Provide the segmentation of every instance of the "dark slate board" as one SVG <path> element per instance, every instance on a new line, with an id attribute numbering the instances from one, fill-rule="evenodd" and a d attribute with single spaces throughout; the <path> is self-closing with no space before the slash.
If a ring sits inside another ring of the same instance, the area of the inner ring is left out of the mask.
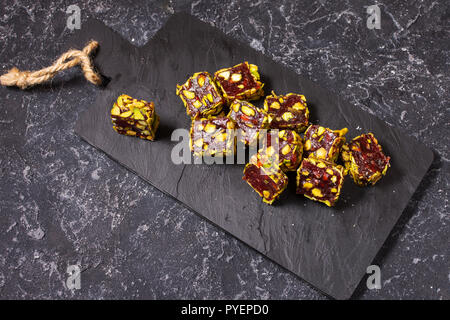
<path id="1" fill-rule="evenodd" d="M 69 46 L 80 47 L 92 38 L 100 42 L 100 49 L 94 61 L 103 74 L 111 78 L 111 82 L 98 96 L 94 105 L 80 116 L 75 130 L 87 142 L 100 149 L 162 191 L 174 197 L 196 212 L 332 297 L 343 299 L 350 297 L 402 213 L 412 195 L 431 164 L 433 157 L 432 151 L 414 139 L 405 135 L 374 116 L 344 101 L 336 94 L 325 89 L 247 46 L 224 35 L 221 31 L 186 14 L 181 13 L 173 16 L 147 45 L 137 48 L 126 42 L 117 34 L 96 20 L 88 20 L 69 42 Z M 386 153 L 392 157 L 392 166 L 387 175 L 375 187 L 359 188 L 347 178 L 338 206 L 330 208 L 295 194 L 294 176 L 290 177 L 290 185 L 275 206 L 265 205 L 246 183 L 241 180 L 243 165 L 174 165 L 170 157 L 175 142 L 171 142 L 171 133 L 176 128 L 189 128 L 190 123 L 182 103 L 175 94 L 175 84 L 184 82 L 190 74 L 204 69 L 212 73 L 217 69 L 236 64 L 245 60 L 257 64 L 260 68 L 267 92 L 272 89 L 279 93 L 298 92 L 306 95 L 310 108 L 313 122 L 333 128 L 349 127 L 348 139 L 368 130 L 378 137 Z M 110 107 L 120 93 L 127 93 L 135 97 L 154 101 L 161 120 L 157 141 L 151 142 L 119 135 L 112 130 L 109 114 Z"/>

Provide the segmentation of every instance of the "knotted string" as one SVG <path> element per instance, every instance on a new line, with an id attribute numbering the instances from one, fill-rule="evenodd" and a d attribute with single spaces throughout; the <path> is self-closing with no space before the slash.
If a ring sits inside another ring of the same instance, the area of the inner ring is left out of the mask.
<path id="1" fill-rule="evenodd" d="M 98 73 L 95 72 L 92 62 L 89 56 L 99 45 L 97 41 L 92 40 L 81 50 L 76 50 L 72 49 L 62 54 L 50 67 L 35 71 L 21 71 L 14 67 L 7 73 L 0 76 L 0 84 L 4 86 L 16 86 L 23 89 L 51 80 L 57 73 L 63 70 L 71 68 L 80 64 L 84 75 L 87 80 L 96 85 L 100 85 L 102 80 Z"/>

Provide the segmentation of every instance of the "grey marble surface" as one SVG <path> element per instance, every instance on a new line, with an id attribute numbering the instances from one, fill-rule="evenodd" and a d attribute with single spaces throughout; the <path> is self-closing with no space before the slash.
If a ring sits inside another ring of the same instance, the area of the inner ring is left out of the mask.
<path id="1" fill-rule="evenodd" d="M 92 104 L 99 89 L 85 81 L 78 70 L 70 70 L 59 76 L 50 84 L 23 92 L 17 89 L 0 88 L 0 173 L 0 298 L 101 298 L 298 299 L 327 299 L 312 287 L 167 197 L 80 139 L 72 130 L 80 112 Z M 186 11 L 215 26 L 346 98 L 350 101 L 429 145 L 435 152 L 434 163 L 375 262 L 381 266 L 382 290 L 367 290 L 363 282 L 353 297 L 359 299 L 450 299 L 450 291 L 448 183 L 449 177 L 449 42 L 450 7 L 443 1 L 379 1 L 381 12 L 381 30 L 368 30 L 366 25 L 368 1 L 230 1 L 165 1 L 135 2 L 127 1 L 79 1 L 83 20 L 94 17 L 104 22 L 137 46 L 145 44 L 174 11 Z M 21 69 L 37 69 L 50 64 L 58 55 L 72 31 L 66 28 L 66 8 L 74 2 L 5 0 L 0 7 L 0 71 L 15 66 Z M 80 264 L 82 271 L 81 290 L 70 290 L 65 286 L 67 265 Z"/>

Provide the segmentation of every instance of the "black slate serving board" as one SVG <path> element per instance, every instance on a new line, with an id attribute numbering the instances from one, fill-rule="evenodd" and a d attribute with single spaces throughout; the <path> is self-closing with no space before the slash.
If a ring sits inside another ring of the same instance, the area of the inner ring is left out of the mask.
<path id="1" fill-rule="evenodd" d="M 228 37 L 219 30 L 184 13 L 174 15 L 144 47 L 138 48 L 128 43 L 112 30 L 96 20 L 87 20 L 67 45 L 80 48 L 91 38 L 100 42 L 100 49 L 94 61 L 103 74 L 112 80 L 99 95 L 94 105 L 81 115 L 75 129 L 81 137 L 125 166 L 162 191 L 172 196 L 199 214 L 332 297 L 343 299 L 350 297 L 400 216 L 432 162 L 433 155 L 431 150 L 416 140 L 403 134 L 374 116 L 342 100 L 338 95 L 299 75 L 246 45 Z M 312 121 L 333 128 L 349 127 L 348 139 L 365 132 L 373 132 L 392 159 L 389 173 L 374 187 L 360 188 L 347 178 L 337 207 L 330 208 L 295 194 L 295 175 L 290 176 L 290 185 L 274 206 L 264 205 L 257 194 L 241 179 L 244 165 L 175 165 L 171 160 L 171 151 L 176 142 L 171 142 L 171 132 L 177 128 L 189 128 L 190 123 L 180 99 L 175 94 L 176 84 L 184 82 L 191 73 L 205 70 L 211 73 L 220 68 L 234 65 L 245 60 L 258 65 L 268 93 L 272 90 L 279 94 L 295 92 L 304 94 L 307 98 Z M 161 118 L 161 124 L 156 141 L 150 142 L 117 134 L 112 129 L 109 112 L 114 100 L 122 93 L 153 101 Z"/>

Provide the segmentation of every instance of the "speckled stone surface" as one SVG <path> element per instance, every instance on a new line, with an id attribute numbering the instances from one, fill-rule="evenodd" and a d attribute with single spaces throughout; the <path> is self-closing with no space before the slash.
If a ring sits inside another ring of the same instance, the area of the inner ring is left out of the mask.
<path id="1" fill-rule="evenodd" d="M 92 104 L 99 89 L 85 81 L 78 70 L 71 70 L 57 77 L 51 84 L 23 92 L 17 89 L 0 88 L 0 157 L 1 171 L 0 194 L 0 298 L 173 298 L 322 299 L 327 298 L 296 277 L 186 209 L 81 140 L 72 130 L 80 112 Z M 382 290 L 367 290 L 363 281 L 353 297 L 363 299 L 450 299 L 450 290 L 448 185 L 449 181 L 449 80 L 448 66 L 450 45 L 448 41 L 450 9 L 444 2 L 378 2 L 381 9 L 381 30 L 369 30 L 366 26 L 366 1 L 335 2 L 323 0 L 282 2 L 204 1 L 186 2 L 156 1 L 130 5 L 128 1 L 87 1 L 79 3 L 83 19 L 94 17 L 104 22 L 136 45 L 144 45 L 173 12 L 184 10 L 216 26 L 232 37 L 248 42 L 251 46 L 335 92 L 343 95 L 345 99 L 428 144 L 435 151 L 435 161 L 375 262 L 381 266 Z M 0 7 L 0 70 L 16 66 L 22 69 L 35 69 L 49 65 L 60 52 L 72 31 L 66 28 L 66 8 L 72 3 L 55 2 L 7 1 Z M 80 264 L 82 271 L 80 290 L 68 290 L 65 285 L 67 265 Z"/>

